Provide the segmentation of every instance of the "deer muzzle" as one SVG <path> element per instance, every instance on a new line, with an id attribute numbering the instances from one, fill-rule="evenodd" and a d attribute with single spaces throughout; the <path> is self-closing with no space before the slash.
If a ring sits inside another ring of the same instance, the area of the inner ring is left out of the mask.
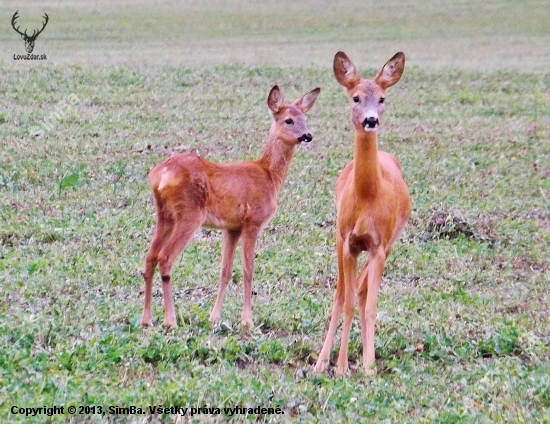
<path id="1" fill-rule="evenodd" d="M 304 142 L 302 141 L 308 142 L 308 143 L 312 141 L 312 135 L 310 133 L 306 133 L 304 134 L 298 138 L 299 143 L 300 142 Z"/>
<path id="2" fill-rule="evenodd" d="M 378 128 L 379 124 L 379 119 L 376 117 L 371 117 L 368 117 L 363 120 L 362 125 L 366 132 L 367 131 L 374 131 Z"/>

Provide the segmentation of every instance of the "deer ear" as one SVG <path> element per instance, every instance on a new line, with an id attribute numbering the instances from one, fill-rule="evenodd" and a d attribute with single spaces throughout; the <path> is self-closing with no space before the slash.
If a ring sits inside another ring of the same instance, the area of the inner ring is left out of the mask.
<path id="1" fill-rule="evenodd" d="M 359 82 L 359 78 L 357 74 L 355 66 L 352 62 L 344 52 L 338 51 L 335 56 L 333 64 L 333 68 L 336 79 L 340 84 L 349 89 L 355 86 Z"/>
<path id="2" fill-rule="evenodd" d="M 303 113 L 307 113 L 311 108 L 316 100 L 320 92 L 321 88 L 316 88 L 293 102 L 293 104 L 300 109 Z"/>
<path id="3" fill-rule="evenodd" d="M 397 83 L 400 79 L 403 73 L 405 64 L 405 56 L 403 52 L 398 52 L 384 65 L 375 78 L 374 81 L 381 86 L 384 90 L 392 86 Z"/>
<path id="4" fill-rule="evenodd" d="M 280 110 L 284 103 L 284 98 L 277 85 L 275 85 L 271 90 L 269 94 L 267 103 L 270 110 L 275 114 Z"/>

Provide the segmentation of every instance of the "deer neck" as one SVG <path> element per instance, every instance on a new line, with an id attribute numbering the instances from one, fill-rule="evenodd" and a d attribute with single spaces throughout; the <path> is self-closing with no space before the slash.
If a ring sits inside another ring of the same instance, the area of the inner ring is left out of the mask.
<path id="1" fill-rule="evenodd" d="M 258 162 L 271 174 L 272 179 L 275 183 L 277 192 L 279 190 L 283 183 L 289 170 L 292 159 L 295 152 L 296 146 L 285 142 L 279 139 L 276 134 L 272 129 L 269 134 L 267 143 L 265 147 L 262 155 Z"/>
<path id="2" fill-rule="evenodd" d="M 355 133 L 353 168 L 354 170 L 354 184 L 356 193 L 363 198 L 371 198 L 377 195 L 380 185 L 380 166 L 378 158 L 377 132 L 368 132 L 360 130 Z"/>

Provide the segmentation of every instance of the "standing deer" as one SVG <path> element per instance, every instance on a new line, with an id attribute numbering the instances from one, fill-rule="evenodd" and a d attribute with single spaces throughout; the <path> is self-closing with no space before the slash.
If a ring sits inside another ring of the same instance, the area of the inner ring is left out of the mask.
<path id="1" fill-rule="evenodd" d="M 274 86 L 269 93 L 267 103 L 272 119 L 266 146 L 260 159 L 226 164 L 219 164 L 208 161 L 192 153 L 178 154 L 153 168 L 148 175 L 156 210 L 156 225 L 153 240 L 145 259 L 145 270 L 142 275 L 145 281 L 145 297 L 141 326 L 152 326 L 151 313 L 152 285 L 154 272 L 158 263 L 162 281 L 165 316 L 164 325 L 168 328 L 177 327 L 172 296 L 171 269 L 176 258 L 201 226 L 222 229 L 222 255 L 217 298 L 209 320 L 213 322 L 219 321 L 223 299 L 231 274 L 234 255 L 238 241 L 242 238 L 242 258 L 244 289 L 244 304 L 241 318 L 243 326 L 252 327 L 251 301 L 255 243 L 261 231 L 276 212 L 279 192 L 287 174 L 297 145 L 304 141 L 311 142 L 312 136 L 307 126 L 305 113 L 310 110 L 320 92 L 318 87 L 290 104 L 286 104 L 278 86 Z"/>
<path id="2" fill-rule="evenodd" d="M 13 29 L 18 33 L 25 42 L 25 48 L 28 53 L 32 53 L 34 48 L 35 42 L 38 37 L 45 28 L 49 20 L 48 16 L 45 12 L 44 17 L 45 21 L 43 23 L 43 27 L 39 30 L 33 30 L 33 34 L 29 36 L 26 29 L 24 32 L 19 31 L 20 26 L 15 27 L 16 21 L 19 17 L 18 15 L 18 11 L 16 11 L 12 18 L 12 21 L 11 21 Z"/>
<path id="3" fill-rule="evenodd" d="M 398 82 L 404 70 L 405 58 L 403 53 L 398 53 L 389 60 L 372 80 L 359 78 L 353 63 L 342 51 L 335 55 L 333 67 L 336 79 L 345 88 L 350 99 L 351 118 L 355 131 L 353 160 L 343 169 L 336 182 L 337 223 L 336 238 L 338 269 L 337 286 L 327 335 L 315 367 L 316 372 L 324 371 L 329 366 L 329 357 L 340 317 L 344 312 L 344 319 L 336 373 L 341 376 L 348 370 L 348 347 L 350 330 L 355 309 L 355 296 L 357 292 L 363 347 L 363 366 L 367 374 L 374 374 L 375 353 L 374 344 L 375 324 L 377 312 L 377 300 L 385 263 L 395 242 L 404 228 L 410 212 L 410 200 L 407 185 L 403 179 L 399 163 L 394 156 L 377 149 L 377 132 L 385 106 L 385 90 Z M 363 250 L 368 253 L 366 263 L 357 277 L 358 257 Z"/>

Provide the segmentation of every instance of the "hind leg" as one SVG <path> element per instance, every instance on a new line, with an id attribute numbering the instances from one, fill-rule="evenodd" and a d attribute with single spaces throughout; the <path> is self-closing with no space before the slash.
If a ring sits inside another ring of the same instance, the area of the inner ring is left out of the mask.
<path id="1" fill-rule="evenodd" d="M 368 286 L 367 284 L 369 264 L 369 259 L 368 257 L 361 271 L 357 280 L 357 294 L 358 298 L 359 310 L 360 323 L 362 335 L 362 341 L 364 347 L 367 343 L 366 334 L 367 319 L 366 316 L 366 306 L 368 290 Z"/>
<path id="2" fill-rule="evenodd" d="M 154 272 L 158 262 L 158 254 L 170 235 L 172 229 L 173 223 L 167 220 L 162 219 L 157 212 L 157 224 L 156 222 L 154 237 L 145 259 L 145 269 L 142 273 L 145 282 L 144 297 L 144 304 L 141 322 L 141 327 L 148 327 L 152 326 L 151 308 L 153 280 Z"/>
<path id="3" fill-rule="evenodd" d="M 191 239 L 195 233 L 200 227 L 202 220 L 198 217 L 193 217 L 185 216 L 185 219 L 178 219 L 170 235 L 158 255 L 158 263 L 162 281 L 163 294 L 165 313 L 165 319 L 164 324 L 166 328 L 173 328 L 177 327 L 172 293 L 171 270 L 175 260 Z"/>
<path id="4" fill-rule="evenodd" d="M 383 274 L 386 257 L 384 249 L 381 246 L 369 253 L 369 261 L 365 279 L 361 281 L 358 290 L 361 296 L 366 295 L 366 301 L 363 308 L 364 320 L 364 325 L 362 329 L 363 351 L 363 366 L 366 374 L 370 375 L 375 373 L 375 349 L 374 345 L 375 327 L 377 312 L 377 303 L 381 280 Z"/>

